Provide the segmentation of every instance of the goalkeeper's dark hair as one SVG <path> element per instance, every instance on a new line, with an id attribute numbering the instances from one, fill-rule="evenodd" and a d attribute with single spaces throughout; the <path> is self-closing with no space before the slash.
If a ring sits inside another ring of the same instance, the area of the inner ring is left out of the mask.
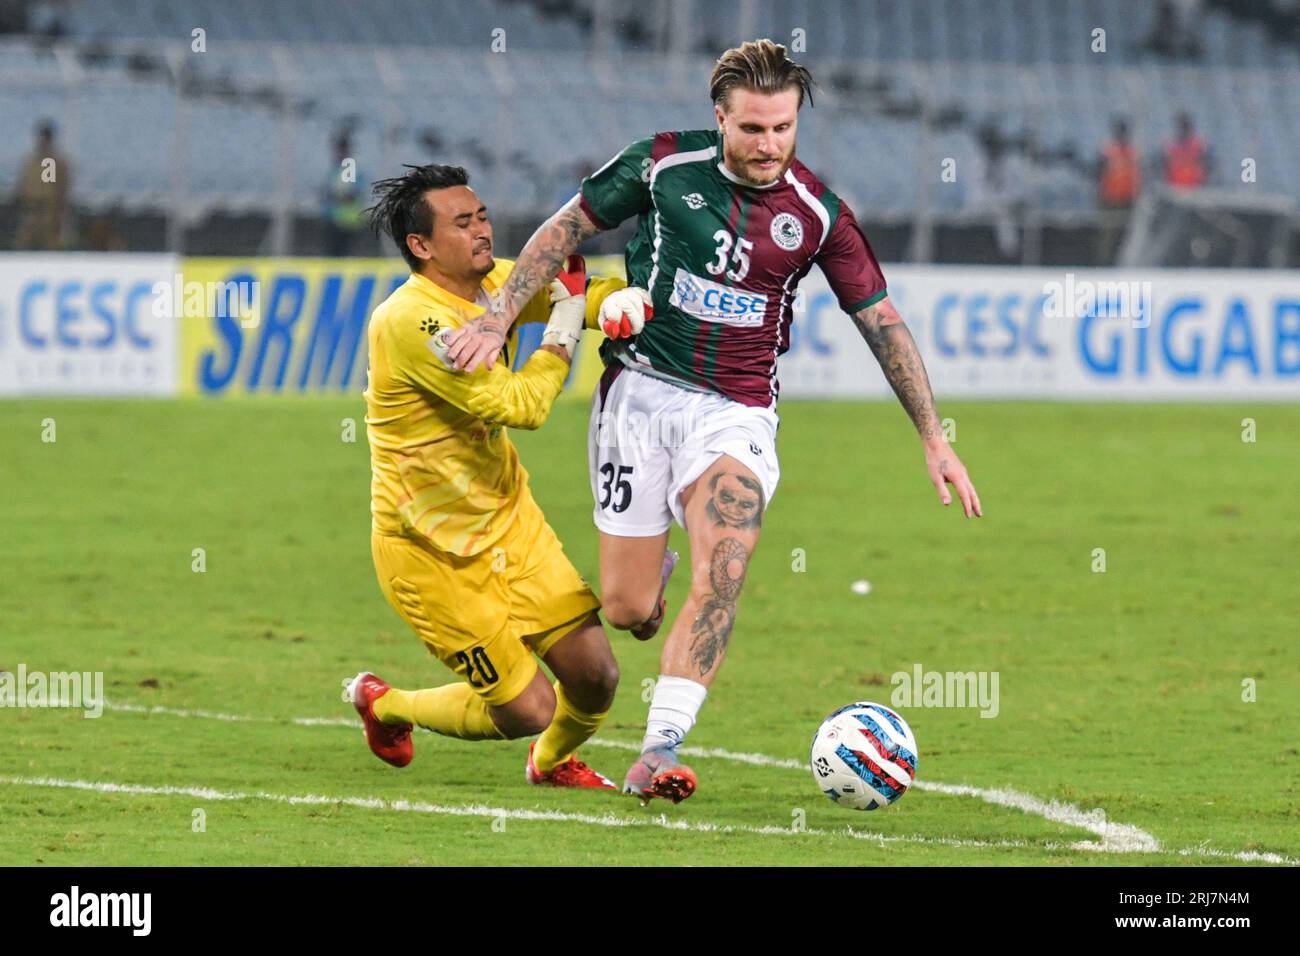
<path id="1" fill-rule="evenodd" d="M 425 191 L 468 185 L 469 177 L 465 169 L 456 165 L 434 164 L 415 166 L 403 164 L 408 171 L 403 176 L 379 180 L 372 184 L 372 197 L 376 202 L 366 210 L 369 224 L 376 235 L 390 235 L 412 271 L 419 271 L 421 261 L 408 248 L 406 238 L 408 234 L 431 235 L 435 223 L 431 206 L 424 198 Z"/>
<path id="2" fill-rule="evenodd" d="M 744 43 L 723 53 L 716 63 L 710 79 L 710 95 L 715 104 L 727 111 L 730 91 L 737 87 L 765 94 L 775 94 L 791 87 L 798 88 L 800 109 L 806 96 L 811 107 L 813 102 L 812 93 L 815 83 L 808 69 L 789 58 L 786 47 L 769 39 L 762 39 Z"/>

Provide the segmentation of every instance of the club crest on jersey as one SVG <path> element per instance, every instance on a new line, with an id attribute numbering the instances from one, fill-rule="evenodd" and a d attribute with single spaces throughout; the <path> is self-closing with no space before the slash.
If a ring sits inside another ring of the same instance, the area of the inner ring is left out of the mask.
<path id="1" fill-rule="evenodd" d="M 699 192 L 693 192 L 695 193 L 685 194 L 681 197 L 688 207 L 693 210 L 697 210 L 706 206 L 706 202 Z"/>
<path id="2" fill-rule="evenodd" d="M 449 346 L 444 337 L 445 333 L 450 330 L 443 329 L 432 317 L 426 317 L 420 324 L 420 329 L 431 337 L 426 341 L 426 346 L 443 365 L 449 368 L 454 368 L 453 364 L 449 357 Z"/>
<path id="3" fill-rule="evenodd" d="M 770 233 L 773 240 L 780 248 L 786 251 L 792 251 L 800 247 L 803 240 L 803 227 L 799 220 L 791 214 L 783 212 L 774 217 L 771 223 Z"/>
<path id="4" fill-rule="evenodd" d="M 762 326 L 767 307 L 767 295 L 721 285 L 688 272 L 679 266 L 673 279 L 673 291 L 669 301 L 682 311 L 704 321 L 743 327 Z"/>

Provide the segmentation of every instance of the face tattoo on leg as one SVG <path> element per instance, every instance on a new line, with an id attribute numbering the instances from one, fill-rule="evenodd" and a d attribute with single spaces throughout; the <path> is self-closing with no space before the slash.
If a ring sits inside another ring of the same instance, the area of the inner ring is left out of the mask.
<path id="1" fill-rule="evenodd" d="M 761 526 L 763 510 L 763 491 L 758 481 L 748 476 L 732 472 L 717 472 L 709 482 L 710 497 L 706 504 L 706 512 L 717 527 L 729 526 L 738 529 L 753 529 Z"/>

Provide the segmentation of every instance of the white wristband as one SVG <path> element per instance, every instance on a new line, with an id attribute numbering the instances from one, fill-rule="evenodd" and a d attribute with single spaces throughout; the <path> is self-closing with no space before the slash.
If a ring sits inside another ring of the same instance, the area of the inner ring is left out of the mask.
<path id="1" fill-rule="evenodd" d="M 542 344 L 563 348 L 571 359 L 585 324 L 586 303 L 584 294 L 567 298 L 554 305 L 542 338 Z"/>

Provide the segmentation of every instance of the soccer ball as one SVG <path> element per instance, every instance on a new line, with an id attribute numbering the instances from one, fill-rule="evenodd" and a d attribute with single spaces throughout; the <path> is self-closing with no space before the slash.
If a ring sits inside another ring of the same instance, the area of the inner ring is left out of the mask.
<path id="1" fill-rule="evenodd" d="M 813 739 L 810 761 L 814 779 L 819 789 L 839 805 L 858 810 L 872 810 L 892 804 L 906 791 L 915 778 L 917 763 L 917 745 L 911 728 L 896 711 L 877 703 L 858 702 L 836 710 L 823 721 Z"/>

